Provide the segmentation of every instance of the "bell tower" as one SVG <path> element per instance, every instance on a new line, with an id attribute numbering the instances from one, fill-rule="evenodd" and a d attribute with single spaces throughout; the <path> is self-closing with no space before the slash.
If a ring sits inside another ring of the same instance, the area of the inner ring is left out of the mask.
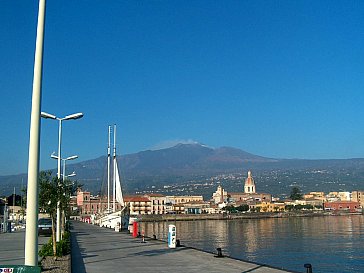
<path id="1" fill-rule="evenodd" d="M 244 193 L 253 194 L 251 193 L 256 193 L 255 184 L 254 180 L 251 175 L 251 171 L 249 169 L 248 174 L 248 176 L 245 181 L 244 189 Z"/>

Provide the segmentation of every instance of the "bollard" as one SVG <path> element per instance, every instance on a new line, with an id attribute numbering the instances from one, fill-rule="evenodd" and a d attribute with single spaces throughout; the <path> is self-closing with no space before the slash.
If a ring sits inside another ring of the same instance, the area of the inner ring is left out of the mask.
<path id="1" fill-rule="evenodd" d="M 176 236 L 177 238 L 176 230 L 176 226 L 174 225 L 169 225 L 168 228 L 168 247 L 171 248 L 176 248 Z"/>
<path id="2" fill-rule="evenodd" d="M 144 233 L 144 231 L 142 231 L 142 243 L 146 243 Z"/>
<path id="3" fill-rule="evenodd" d="M 176 241 L 176 247 L 181 247 L 180 240 L 178 238 Z"/>
<path id="4" fill-rule="evenodd" d="M 156 240 L 157 239 L 155 233 L 153 236 L 153 240 Z"/>
<path id="5" fill-rule="evenodd" d="M 308 263 L 306 264 L 304 264 L 304 266 L 306 269 L 306 273 L 312 273 L 312 265 Z"/>
<path id="6" fill-rule="evenodd" d="M 219 258 L 223 257 L 222 253 L 222 249 L 220 248 L 215 249 L 217 250 L 217 256 L 213 256 Z"/>

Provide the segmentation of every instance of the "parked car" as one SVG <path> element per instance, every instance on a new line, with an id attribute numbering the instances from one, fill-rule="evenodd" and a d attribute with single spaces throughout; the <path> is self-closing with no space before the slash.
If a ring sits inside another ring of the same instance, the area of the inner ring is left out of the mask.
<path id="1" fill-rule="evenodd" d="M 52 219 L 50 218 L 42 218 L 38 220 L 38 235 L 51 235 L 52 233 Z"/>

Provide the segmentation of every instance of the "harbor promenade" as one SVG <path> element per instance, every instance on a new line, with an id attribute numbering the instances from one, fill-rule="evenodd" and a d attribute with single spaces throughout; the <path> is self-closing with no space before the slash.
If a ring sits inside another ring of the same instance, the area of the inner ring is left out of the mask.
<path id="1" fill-rule="evenodd" d="M 226 257 L 220 258 L 214 257 L 217 255 L 186 247 L 179 247 L 175 249 L 169 249 L 167 243 L 147 238 L 144 243 L 141 238 L 134 238 L 129 234 L 125 232 L 116 232 L 112 230 L 80 222 L 73 221 L 71 230 L 72 246 L 72 273 L 121 272 L 125 273 L 152 272 L 214 272 L 219 273 L 223 272 L 228 273 L 244 272 L 263 273 L 268 273 L 291 272 L 253 263 L 245 262 Z"/>

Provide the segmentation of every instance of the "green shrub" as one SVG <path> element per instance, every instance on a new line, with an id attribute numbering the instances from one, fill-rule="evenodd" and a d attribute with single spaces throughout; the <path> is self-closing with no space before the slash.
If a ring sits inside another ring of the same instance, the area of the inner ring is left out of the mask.
<path id="1" fill-rule="evenodd" d="M 38 253 L 38 255 L 42 257 L 49 256 L 53 256 L 53 249 L 52 238 L 50 238 L 48 242 L 49 243 L 47 243 L 43 245 L 42 246 Z"/>
<path id="2" fill-rule="evenodd" d="M 66 255 L 71 253 L 70 236 L 70 232 L 65 232 L 63 238 L 57 243 L 56 250 L 56 255 L 59 257 Z M 53 256 L 53 244 L 52 239 L 51 237 L 47 244 L 44 244 L 39 251 L 38 255 L 42 257 L 49 256 Z"/>
<path id="3" fill-rule="evenodd" d="M 70 237 L 70 233 L 69 232 L 65 232 L 62 239 L 58 244 L 57 242 L 57 256 L 63 256 L 71 253 Z"/>
<path id="4" fill-rule="evenodd" d="M 65 231 L 63 235 L 63 238 L 61 239 L 65 240 L 70 241 L 70 232 L 69 231 Z"/>

